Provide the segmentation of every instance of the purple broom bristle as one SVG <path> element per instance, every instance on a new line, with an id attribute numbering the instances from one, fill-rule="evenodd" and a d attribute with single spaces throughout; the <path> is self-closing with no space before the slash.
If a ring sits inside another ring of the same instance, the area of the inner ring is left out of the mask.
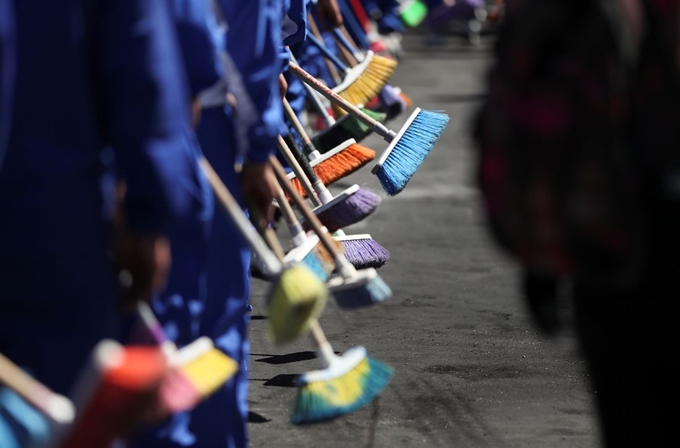
<path id="1" fill-rule="evenodd" d="M 367 189 L 361 188 L 349 197 L 317 215 L 322 224 L 331 232 L 334 232 L 348 226 L 358 223 L 370 215 L 377 209 L 381 202 L 381 198 L 373 192 Z M 306 230 L 310 230 L 309 224 L 305 222 L 304 226 Z"/>
<path id="2" fill-rule="evenodd" d="M 405 111 L 407 107 L 406 104 L 394 87 L 387 83 L 381 91 L 378 96 L 381 105 L 381 109 L 386 113 L 387 119 L 391 120 Z"/>
<path id="3" fill-rule="evenodd" d="M 390 259 L 390 252 L 376 241 L 372 239 L 355 239 L 353 240 L 343 240 L 342 242 L 346 258 L 356 269 L 375 268 L 380 268 Z"/>

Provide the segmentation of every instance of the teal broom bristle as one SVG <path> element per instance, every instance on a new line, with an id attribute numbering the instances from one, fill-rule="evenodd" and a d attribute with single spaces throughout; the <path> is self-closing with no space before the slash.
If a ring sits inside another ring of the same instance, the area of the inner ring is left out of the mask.
<path id="1" fill-rule="evenodd" d="M 370 357 L 366 356 L 360 364 L 342 377 L 328 381 L 323 386 L 322 394 L 304 382 L 299 389 L 293 416 L 292 423 L 298 425 L 316 423 L 336 418 L 353 412 L 372 402 L 386 387 L 389 383 L 393 374 L 393 368 Z M 354 399 L 347 404 L 346 400 L 341 400 L 344 404 L 334 403 L 333 397 L 345 397 L 354 395 Z M 358 394 L 355 389 L 358 382 L 360 389 Z"/>
<path id="2" fill-rule="evenodd" d="M 373 169 L 373 173 L 376 174 L 383 188 L 389 196 L 393 196 L 401 192 L 423 162 L 445 129 L 449 121 L 449 116 L 444 113 L 433 111 L 419 110 L 416 116 L 396 143 L 384 162 Z"/>
<path id="3" fill-rule="evenodd" d="M 312 271 L 321 281 L 325 282 L 329 279 L 330 275 L 324 264 L 319 259 L 315 252 L 313 250 L 303 258 L 302 263 Z"/>
<path id="4" fill-rule="evenodd" d="M 332 279 L 328 286 L 340 308 L 351 310 L 366 307 L 383 302 L 387 299 L 392 296 L 392 292 L 388 285 L 381 278 L 374 269 L 369 268 L 358 272 L 356 278 L 343 279 L 337 278 Z M 333 283 L 338 281 L 338 285 Z"/>

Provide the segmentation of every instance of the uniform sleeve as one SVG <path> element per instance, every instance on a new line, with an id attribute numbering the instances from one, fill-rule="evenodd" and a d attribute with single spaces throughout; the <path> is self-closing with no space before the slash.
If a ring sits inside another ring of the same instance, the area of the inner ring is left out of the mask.
<path id="1" fill-rule="evenodd" d="M 189 98 L 181 66 L 176 37 L 165 0 L 110 0 L 99 2 L 97 45 L 93 52 L 97 62 L 97 88 L 101 96 L 100 112 L 105 135 L 115 151 L 119 169 L 127 184 L 125 208 L 127 223 L 134 231 L 153 234 L 165 231 L 172 220 L 188 212 L 190 203 L 188 184 L 194 182 L 186 141 L 189 124 Z"/>
<path id="2" fill-rule="evenodd" d="M 276 136 L 287 131 L 283 121 L 283 109 L 278 87 L 278 78 L 283 65 L 280 57 L 281 39 L 281 29 L 283 9 L 280 1 L 264 0 L 219 0 L 228 29 L 227 34 L 227 50 L 240 72 L 245 87 L 257 112 L 256 122 L 247 130 L 250 147 L 246 159 L 252 162 L 264 162 L 276 147 Z"/>

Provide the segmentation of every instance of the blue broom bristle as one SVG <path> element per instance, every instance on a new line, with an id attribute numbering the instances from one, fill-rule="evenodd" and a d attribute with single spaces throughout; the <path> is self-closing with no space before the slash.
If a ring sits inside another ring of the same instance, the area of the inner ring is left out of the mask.
<path id="1" fill-rule="evenodd" d="M 396 144 L 376 174 L 383 188 L 389 196 L 394 196 L 401 192 L 414 174 L 421 165 L 445 129 L 449 121 L 449 116 L 444 113 L 421 110 Z"/>
<path id="2" fill-rule="evenodd" d="M 346 240 L 342 241 L 346 259 L 357 269 L 374 268 L 382 267 L 390 258 L 390 252 L 376 241 L 372 239 L 358 239 L 354 240 Z"/>
<path id="3" fill-rule="evenodd" d="M 332 291 L 339 308 L 351 310 L 362 308 L 383 302 L 392 295 L 392 291 L 381 277 L 377 276 L 365 284 L 360 288 L 351 288 Z"/>
<path id="4" fill-rule="evenodd" d="M 355 411 L 372 402 L 386 387 L 389 383 L 393 374 L 393 368 L 370 357 L 366 356 L 364 360 L 351 371 L 341 377 L 326 381 L 322 384 L 315 383 L 302 385 L 298 390 L 298 394 L 292 419 L 292 423 L 297 425 L 317 423 L 339 417 Z M 349 401 L 348 397 L 353 397 Z"/>

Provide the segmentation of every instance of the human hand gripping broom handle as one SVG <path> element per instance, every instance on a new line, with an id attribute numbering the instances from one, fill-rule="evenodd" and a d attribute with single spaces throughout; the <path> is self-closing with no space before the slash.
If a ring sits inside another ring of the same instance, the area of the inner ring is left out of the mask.
<path id="1" fill-rule="evenodd" d="M 252 249 L 268 269 L 272 275 L 280 273 L 283 267 L 281 263 L 264 243 L 257 232 L 245 216 L 241 208 L 205 157 L 199 157 L 199 163 L 211 186 L 219 202 L 229 215 L 244 237 Z"/>
<path id="2" fill-rule="evenodd" d="M 332 238 L 324 229 L 318 218 L 299 194 L 292 186 L 287 178 L 282 166 L 273 155 L 270 159 L 274 172 L 284 190 L 297 206 L 306 220 L 318 236 L 320 241 L 334 260 L 336 265 L 336 269 L 341 276 L 346 277 L 353 276 L 356 272 L 354 267 L 336 247 Z"/>
<path id="3" fill-rule="evenodd" d="M 292 61 L 289 65 L 289 70 L 302 81 L 309 85 L 327 98 L 333 103 L 340 107 L 371 128 L 388 142 L 390 142 L 398 136 L 395 132 L 389 129 L 379 122 L 364 113 L 357 107 L 353 105 L 312 76 Z"/>
<path id="4" fill-rule="evenodd" d="M 308 96 L 316 110 L 322 117 L 327 127 L 330 127 L 334 125 L 336 121 L 330 114 L 320 99 L 319 93 L 307 84 L 303 82 L 302 83 L 308 94 Z M 293 63 L 297 64 L 297 61 L 291 53 L 290 58 Z"/>

